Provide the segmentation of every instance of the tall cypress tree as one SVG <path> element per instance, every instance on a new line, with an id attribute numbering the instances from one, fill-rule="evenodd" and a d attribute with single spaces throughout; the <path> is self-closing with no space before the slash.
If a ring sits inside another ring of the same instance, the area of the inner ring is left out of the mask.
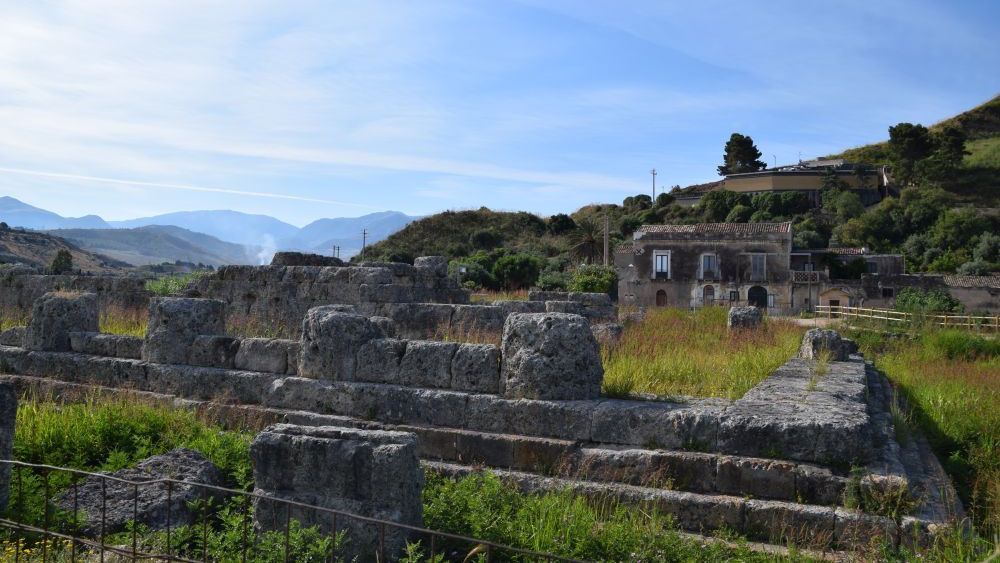
<path id="1" fill-rule="evenodd" d="M 745 136 L 739 133 L 733 133 L 725 146 L 724 164 L 718 167 L 718 173 L 722 176 L 734 174 L 759 171 L 766 168 L 766 163 L 760 160 L 762 153 L 758 150 L 750 136 Z"/>

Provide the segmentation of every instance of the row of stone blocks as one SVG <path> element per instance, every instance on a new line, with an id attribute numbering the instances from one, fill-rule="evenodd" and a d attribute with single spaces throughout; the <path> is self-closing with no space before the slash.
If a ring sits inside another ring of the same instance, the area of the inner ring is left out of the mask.
<path id="1" fill-rule="evenodd" d="M 502 393 L 505 397 L 560 400 L 594 399 L 599 396 L 603 372 L 598 346 L 585 317 L 567 314 L 515 314 L 506 318 L 502 345 L 397 340 L 386 337 L 392 322 L 346 312 L 342 304 L 311 308 L 303 321 L 301 341 L 253 338 L 241 339 L 225 336 L 225 304 L 219 300 L 184 298 L 158 298 L 151 301 L 146 338 L 137 357 L 135 339 L 99 334 L 97 300 L 94 294 L 53 293 L 45 295 L 34 304 L 31 322 L 23 337 L 23 346 L 28 350 L 69 351 L 142 360 L 157 364 L 177 364 L 298 375 L 309 378 L 336 381 L 358 381 L 487 393 Z"/>

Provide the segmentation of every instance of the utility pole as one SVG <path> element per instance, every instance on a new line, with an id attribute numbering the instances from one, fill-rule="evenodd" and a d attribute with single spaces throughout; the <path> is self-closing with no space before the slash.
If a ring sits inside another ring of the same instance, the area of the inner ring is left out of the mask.
<path id="1" fill-rule="evenodd" d="M 776 155 L 772 154 L 772 156 L 774 164 L 774 168 L 777 168 L 776 161 Z"/>
<path id="2" fill-rule="evenodd" d="M 607 212 L 605 212 L 604 220 L 604 255 L 603 264 L 606 268 L 609 264 L 609 218 Z"/>
<path id="3" fill-rule="evenodd" d="M 363 229 L 363 244 L 361 254 L 362 261 L 363 261 L 365 257 L 365 253 L 367 237 L 367 229 Z"/>
<path id="4" fill-rule="evenodd" d="M 656 180 L 657 170 L 654 168 L 650 170 L 650 171 L 653 181 L 653 200 L 655 204 L 656 194 Z"/>

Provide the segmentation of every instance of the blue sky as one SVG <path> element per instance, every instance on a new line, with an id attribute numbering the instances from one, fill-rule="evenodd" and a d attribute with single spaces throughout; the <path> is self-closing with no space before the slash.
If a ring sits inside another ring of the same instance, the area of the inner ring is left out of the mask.
<path id="1" fill-rule="evenodd" d="M 589 2 L 579 1 L 217 2 L 80 0 L 0 3 L 0 193 L 67 215 L 99 214 L 110 220 L 182 210 L 226 209 L 269 214 L 298 225 L 323 217 L 354 216 L 390 208 L 414 214 L 483 206 L 548 214 L 651 190 L 650 168 L 657 167 L 661 187 L 713 180 L 724 142 L 734 130 L 753 136 L 768 161 L 790 162 L 885 138 L 888 125 L 901 121 L 931 123 L 980 103 L 1000 92 L 1000 3 L 903 0 L 823 2 Z"/>

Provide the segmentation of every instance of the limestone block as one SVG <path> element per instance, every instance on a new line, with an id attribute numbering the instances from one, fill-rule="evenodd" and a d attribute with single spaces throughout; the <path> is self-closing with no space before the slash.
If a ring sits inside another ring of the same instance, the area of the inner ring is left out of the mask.
<path id="1" fill-rule="evenodd" d="M 45 294 L 34 302 L 30 322 L 27 329 L 24 348 L 32 350 L 71 351 L 70 333 L 75 331 L 88 332 L 99 332 L 98 306 L 97 295 L 93 293 L 81 293 L 51 292 Z"/>
<path id="2" fill-rule="evenodd" d="M 835 533 L 836 547 L 848 550 L 861 548 L 873 545 L 876 540 L 895 546 L 899 540 L 899 528 L 895 521 L 887 517 L 861 513 L 860 511 L 837 507 L 836 512 Z"/>
<path id="3" fill-rule="evenodd" d="M 442 277 L 446 277 L 448 272 L 448 261 L 446 257 L 440 256 L 425 256 L 421 257 L 417 257 L 414 262 L 414 266 L 418 269 L 421 269 L 432 272 L 435 276 Z"/>
<path id="4" fill-rule="evenodd" d="M 780 500 L 796 500 L 794 463 L 756 458 L 745 458 L 726 456 L 719 456 L 717 467 L 717 490 L 722 493 Z"/>
<path id="5" fill-rule="evenodd" d="M 297 375 L 298 365 L 298 360 L 301 349 L 301 342 L 299 341 L 283 340 L 286 351 L 286 369 L 285 373 L 291 375 Z"/>
<path id="6" fill-rule="evenodd" d="M 501 393 L 506 397 L 557 400 L 591 399 L 599 397 L 603 374 L 603 369 L 598 345 L 585 318 L 577 315 L 554 313 L 538 314 L 512 314 L 506 319 L 502 343 Z"/>
<path id="7" fill-rule="evenodd" d="M 545 302 L 545 311 L 551 313 L 559 313 L 579 315 L 587 317 L 588 313 L 586 305 L 576 301 L 564 300 L 551 300 Z"/>
<path id="8" fill-rule="evenodd" d="M 843 500 L 843 495 L 847 480 L 846 478 L 833 475 L 829 469 L 809 464 L 798 464 L 795 469 L 795 475 L 796 495 L 807 503 L 825 505 L 835 504 Z"/>
<path id="9" fill-rule="evenodd" d="M 378 327 L 386 337 L 396 337 L 396 329 L 395 324 L 392 319 L 384 316 L 369 316 L 370 321 Z"/>
<path id="10" fill-rule="evenodd" d="M 355 407 L 374 396 L 372 403 L 368 405 L 373 419 L 392 424 L 414 424 L 456 428 L 465 427 L 469 394 L 435 389 L 423 389 L 390 385 L 352 384 L 352 399 L 357 417 L 361 414 L 356 412 L 365 406 Z"/>
<path id="11" fill-rule="evenodd" d="M 727 326 L 731 329 L 738 328 L 755 328 L 762 324 L 763 320 L 763 313 L 760 308 L 753 306 L 736 306 L 730 308 L 728 314 Z"/>
<path id="12" fill-rule="evenodd" d="M 569 292 L 531 290 L 528 294 L 528 301 L 536 302 L 557 301 L 569 301 Z"/>
<path id="13" fill-rule="evenodd" d="M 192 343 L 188 363 L 195 366 L 212 367 L 231 369 L 234 365 L 234 361 L 241 344 L 240 339 L 234 337 L 221 335 L 198 335 Z"/>
<path id="14" fill-rule="evenodd" d="M 391 318 L 395 327 L 395 332 L 397 336 L 416 338 L 426 338 L 449 328 L 454 310 L 454 305 L 431 303 L 389 303 L 383 307 L 382 312 L 385 316 Z"/>
<path id="15" fill-rule="evenodd" d="M 723 408 L 710 402 L 703 404 L 679 404 L 663 402 L 609 400 L 601 402 L 594 410 L 592 433 L 593 441 L 601 443 L 634 445 L 649 448 L 677 449 L 684 448 L 702 451 L 711 451 L 715 445 L 714 441 L 718 426 L 718 414 Z"/>
<path id="16" fill-rule="evenodd" d="M 113 357 L 134 358 L 139 358 L 141 353 L 142 339 L 137 337 L 90 332 L 70 332 L 71 349 L 75 352 L 94 355 Z"/>
<path id="17" fill-rule="evenodd" d="M 148 328 L 141 358 L 149 363 L 182 364 L 188 362 L 190 349 L 196 337 L 200 335 L 217 335 L 225 333 L 225 303 L 219 300 L 209 299 L 177 298 L 155 298 L 150 302 Z"/>
<path id="18" fill-rule="evenodd" d="M 803 338 L 799 353 L 799 357 L 806 359 L 818 359 L 822 351 L 829 351 L 831 361 L 846 361 L 852 353 L 856 353 L 858 346 L 848 339 L 843 339 L 837 331 L 825 329 L 814 328 L 807 331 Z"/>
<path id="19" fill-rule="evenodd" d="M 13 445 L 18 395 L 15 386 L 11 383 L 0 383 L 0 459 L 8 460 L 13 458 Z M 0 464 L 0 512 L 5 511 L 9 497 L 11 468 L 10 464 Z"/>
<path id="20" fill-rule="evenodd" d="M 451 365 L 459 345 L 451 342 L 419 341 L 408 341 L 399 369 L 399 383 L 408 386 L 447 389 L 451 387 Z"/>
<path id="21" fill-rule="evenodd" d="M 24 345 L 27 328 L 25 327 L 12 327 L 0 332 L 0 345 L 5 346 L 23 347 Z"/>
<path id="22" fill-rule="evenodd" d="M 658 493 L 650 499 L 661 513 L 671 515 L 680 528 L 695 531 L 710 531 L 722 529 L 739 530 L 743 523 L 744 508 L 747 502 L 741 498 L 721 496 L 717 497 L 677 491 L 657 491 Z"/>
<path id="23" fill-rule="evenodd" d="M 745 531 L 751 537 L 768 541 L 781 540 L 796 544 L 807 544 L 814 548 L 832 544 L 834 539 L 835 517 L 835 508 L 810 505 L 805 505 L 781 501 L 759 500 L 747 500 L 745 512 Z"/>
<path id="24" fill-rule="evenodd" d="M 136 359 L 140 359 L 143 343 L 143 339 L 139 337 L 127 336 L 119 336 L 116 340 L 116 349 L 115 356 L 121 358 Z"/>
<path id="25" fill-rule="evenodd" d="M 463 334 L 482 332 L 499 333 L 502 329 L 508 313 L 499 307 L 487 305 L 455 305 L 451 320 L 451 327 L 453 331 L 458 331 L 459 338 Z"/>
<path id="26" fill-rule="evenodd" d="M 360 315 L 340 312 L 327 306 L 311 308 L 304 318 L 298 370 L 298 374 L 303 377 L 347 381 L 354 380 L 356 368 L 356 355 L 364 343 L 382 336 L 381 331 L 366 317 Z"/>
<path id="27" fill-rule="evenodd" d="M 371 285 L 376 285 L 393 284 L 393 279 L 392 272 L 388 268 L 380 267 L 352 267 L 350 270 L 350 283 L 356 285 L 366 284 Z"/>
<path id="28" fill-rule="evenodd" d="M 607 293 L 587 292 L 570 292 L 567 296 L 568 300 L 579 302 L 589 307 L 609 307 L 613 305 L 610 297 Z"/>
<path id="29" fill-rule="evenodd" d="M 246 338 L 241 341 L 234 360 L 234 369 L 262 372 L 283 374 L 286 372 L 288 357 L 288 347 L 285 341 L 279 339 L 263 338 Z"/>
<path id="30" fill-rule="evenodd" d="M 591 424 L 597 401 L 556 401 L 510 400 L 487 394 L 468 395 L 464 428 L 482 432 L 509 433 L 540 437 L 548 437 L 569 440 L 590 440 Z"/>
<path id="31" fill-rule="evenodd" d="M 500 352 L 497 346 L 489 344 L 472 344 L 466 343 L 460 345 L 456 351 L 451 364 L 451 388 L 455 390 L 483 393 L 497 393 L 499 389 L 500 367 Z"/>
<path id="32" fill-rule="evenodd" d="M 601 323 L 592 325 L 591 329 L 594 336 L 598 343 L 604 346 L 614 346 L 620 342 L 624 331 L 623 325 L 616 323 Z"/>
<path id="33" fill-rule="evenodd" d="M 545 313 L 545 303 L 542 301 L 529 301 L 496 301 L 492 304 L 504 311 L 505 317 L 513 313 Z"/>
<path id="34" fill-rule="evenodd" d="M 378 383 L 399 383 L 399 376 L 400 364 L 407 347 L 407 341 L 387 338 L 380 338 L 369 341 L 362 345 L 357 354 L 357 367 L 354 380 Z"/>
<path id="35" fill-rule="evenodd" d="M 422 525 L 422 502 L 423 472 L 418 462 L 416 436 L 408 433 L 352 429 L 327 426 L 308 427 L 279 424 L 267 428 L 254 439 L 250 449 L 256 493 L 264 496 L 295 501 L 415 526 Z M 347 552 L 337 554 L 347 560 L 383 560 L 377 553 L 379 528 L 356 520 L 340 517 L 337 522 L 338 530 L 347 530 L 351 540 L 346 547 Z M 255 502 L 254 520 L 258 528 L 266 530 L 283 530 L 286 514 L 286 505 L 258 498 Z M 292 506 L 290 516 L 306 526 L 318 526 L 323 533 L 332 533 L 333 515 Z M 412 534 L 398 528 L 386 527 L 384 538 L 384 560 L 396 560 Z"/>

